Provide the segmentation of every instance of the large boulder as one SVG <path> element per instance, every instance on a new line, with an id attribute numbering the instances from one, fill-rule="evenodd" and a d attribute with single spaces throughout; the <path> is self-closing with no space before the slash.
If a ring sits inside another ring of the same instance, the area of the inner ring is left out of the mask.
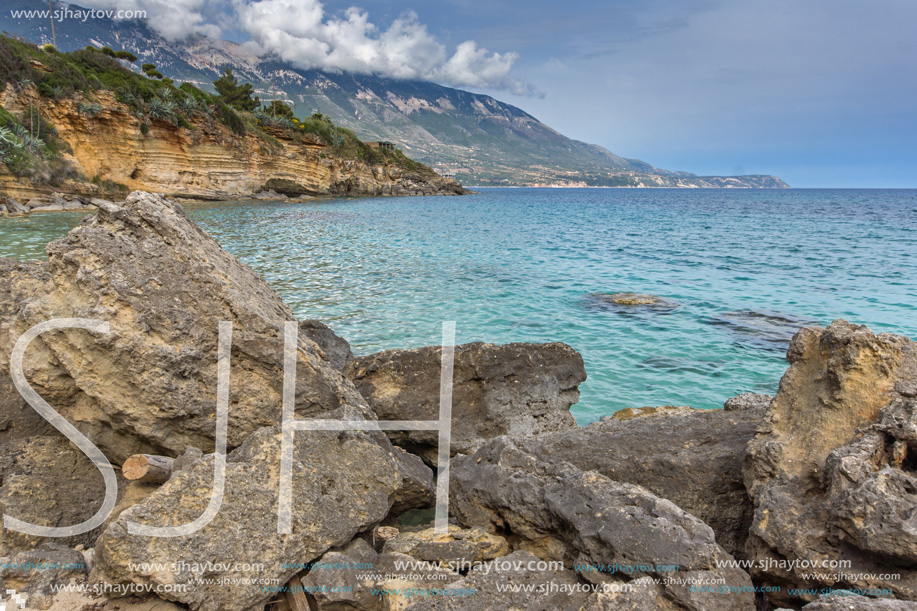
<path id="1" fill-rule="evenodd" d="M 713 528 L 718 543 L 731 554 L 741 556 L 751 520 L 752 508 L 742 477 L 742 463 L 746 447 L 764 416 L 761 407 L 740 411 L 702 410 L 685 407 L 664 408 L 628 409 L 585 427 L 540 435 L 532 438 L 515 440 L 518 446 L 550 463 L 569 462 L 584 471 L 594 471 L 614 480 L 643 486 L 655 495 L 669 500 Z"/>
<path id="2" fill-rule="evenodd" d="M 402 479 L 388 439 L 379 432 L 327 431 L 295 432 L 292 486 L 292 534 L 277 534 L 281 438 L 279 426 L 260 429 L 227 457 L 225 493 L 220 509 L 211 522 L 193 534 L 170 537 L 154 537 L 129 534 L 126 521 L 155 526 L 177 526 L 196 520 L 208 504 L 213 486 L 214 456 L 209 455 L 179 472 L 146 499 L 123 513 L 97 540 L 95 579 L 107 582 L 159 586 L 160 595 L 203 611 L 246 611 L 264 605 L 273 594 L 263 583 L 285 583 L 299 571 L 296 564 L 311 561 L 331 548 L 347 543 L 358 533 L 372 528 L 387 515 Z M 327 414 L 328 418 L 360 420 L 363 416 L 354 409 L 344 408 Z"/>
<path id="3" fill-rule="evenodd" d="M 504 345 L 473 343 L 455 347 L 453 382 L 452 433 L 451 453 L 471 453 L 488 440 L 501 435 L 525 436 L 575 427 L 576 423 L 568 408 L 579 399 L 578 386 L 587 378 L 581 355 L 563 343 L 537 344 L 516 343 Z M 414 350 L 391 350 L 353 359 L 345 371 L 381 420 L 437 420 L 439 416 L 441 360 L 441 347 L 427 347 Z M 393 442 L 423 456 L 430 464 L 435 464 L 438 438 L 436 431 L 393 431 L 389 433 Z"/>
<path id="4" fill-rule="evenodd" d="M 804 328 L 794 337 L 788 353 L 790 366 L 754 440 L 749 444 L 744 473 L 755 511 L 746 554 L 753 562 L 753 575 L 762 582 L 798 588 L 852 587 L 860 590 L 885 589 L 899 598 L 917 601 L 917 528 L 914 510 L 917 505 L 917 346 L 906 338 L 888 334 L 874 335 L 869 329 L 838 320 L 826 328 Z M 773 595 L 779 603 L 790 600 Z M 799 597 L 813 601 L 813 595 Z"/>
<path id="5" fill-rule="evenodd" d="M 586 579 L 651 577 L 663 580 L 672 576 L 667 568 L 677 564 L 679 582 L 665 583 L 660 590 L 659 608 L 745 610 L 753 608 L 750 579 L 743 570 L 719 566 L 734 559 L 716 543 L 711 528 L 667 500 L 657 497 L 642 487 L 615 481 L 595 472 L 583 471 L 567 463 L 551 464 L 517 446 L 509 437 L 501 437 L 485 445 L 475 455 L 454 458 L 451 483 L 451 508 L 458 521 L 467 526 L 480 526 L 512 537 L 518 549 L 525 549 L 546 560 L 560 560 L 576 568 Z M 689 584 L 713 579 L 734 588 L 734 593 L 696 591 Z M 612 567 L 638 567 L 623 572 Z"/>
<path id="6" fill-rule="evenodd" d="M 110 323 L 109 334 L 95 334 L 78 328 L 48 332 L 33 341 L 25 356 L 25 372 L 33 388 L 117 463 L 134 453 L 178 455 L 191 445 L 210 452 L 214 449 L 218 322 L 233 321 L 228 446 L 238 447 L 253 430 L 280 422 L 283 375 L 283 322 L 294 320 L 292 311 L 254 271 L 238 261 L 188 218 L 180 206 L 156 195 L 135 191 L 123 205 L 106 204 L 65 237 L 48 244 L 49 264 L 5 264 L 14 286 L 0 292 L 0 297 L 16 301 L 0 304 L 0 309 L 14 314 L 0 324 L 0 370 L 8 371 L 11 347 L 26 329 L 53 318 L 90 318 Z M 299 337 L 297 353 L 296 413 L 305 417 L 344 405 L 366 405 L 360 395 L 309 338 Z"/>

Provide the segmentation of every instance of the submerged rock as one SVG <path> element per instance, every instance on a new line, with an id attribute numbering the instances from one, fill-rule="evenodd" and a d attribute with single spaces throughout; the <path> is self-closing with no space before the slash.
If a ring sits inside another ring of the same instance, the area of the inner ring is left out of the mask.
<path id="1" fill-rule="evenodd" d="M 736 342 L 756 349 L 773 350 L 782 352 L 786 350 L 793 335 L 803 327 L 819 324 L 814 319 L 785 314 L 761 312 L 752 310 L 739 310 L 724 313 L 707 319 L 709 324 L 722 327 L 732 334 Z"/>
<path id="2" fill-rule="evenodd" d="M 615 481 L 597 473 L 583 471 L 565 462 L 553 466 L 517 445 L 509 437 L 501 437 L 488 443 L 472 456 L 457 457 L 453 462 L 451 508 L 460 523 L 512 534 L 516 548 L 531 551 L 543 559 L 560 560 L 579 568 L 584 577 L 600 579 L 606 575 L 604 567 L 641 565 L 647 568 L 628 573 L 628 577 L 647 576 L 665 578 L 667 573 L 657 571 L 658 565 L 677 565 L 680 579 L 723 579 L 722 583 L 739 589 L 734 593 L 694 592 L 685 584 L 665 584 L 660 592 L 659 608 L 688 609 L 751 609 L 754 595 L 742 589 L 752 586 L 748 575 L 740 569 L 717 568 L 718 561 L 730 561 L 732 557 L 716 543 L 710 527 L 667 500 L 657 497 L 642 487 Z"/>
<path id="3" fill-rule="evenodd" d="M 172 587 L 172 591 L 159 594 L 202 611 L 245 611 L 264 605 L 274 594 L 260 585 L 268 578 L 283 584 L 300 571 L 294 564 L 311 561 L 333 547 L 343 545 L 386 517 L 401 481 L 398 464 L 386 439 L 381 433 L 324 431 L 296 432 L 292 478 L 292 534 L 277 534 L 281 438 L 279 426 L 260 429 L 227 457 L 225 494 L 219 511 L 210 523 L 191 535 L 168 537 L 154 537 L 128 534 L 127 520 L 150 526 L 177 526 L 197 520 L 210 500 L 214 474 L 214 455 L 209 455 L 178 473 L 142 502 L 124 512 L 97 540 L 94 578 L 110 582 Z M 362 419 L 358 411 L 347 408 L 323 415 L 333 419 Z M 220 578 L 244 580 L 230 587 L 220 584 Z M 147 569 L 135 568 L 138 563 L 147 563 Z M 196 582 L 205 575 L 210 582 Z M 176 589 L 175 585 L 187 586 L 186 590 Z"/>
<path id="4" fill-rule="evenodd" d="M 756 510 L 747 547 L 748 558 L 756 561 L 753 575 L 760 581 L 804 588 L 841 587 L 889 589 L 898 597 L 917 601 L 917 547 L 913 519 L 917 498 L 917 346 L 905 337 L 875 333 L 838 319 L 827 328 L 804 328 L 794 337 L 787 356 L 791 364 L 757 434 L 749 446 L 743 475 Z M 824 567 L 823 562 L 850 561 L 850 567 Z M 888 577 L 899 573 L 900 580 Z"/>
<path id="5" fill-rule="evenodd" d="M 12 345 L 28 327 L 53 318 L 85 318 L 110 322 L 110 333 L 102 335 L 76 329 L 49 332 L 32 342 L 25 358 L 25 371 L 34 389 L 117 463 L 134 453 L 178 455 L 191 445 L 212 452 L 215 434 L 217 343 L 219 321 L 234 321 L 230 388 L 229 447 L 236 447 L 258 427 L 280 423 L 284 321 L 294 320 L 292 311 L 256 273 L 235 259 L 188 219 L 181 207 L 159 196 L 135 191 L 122 206 L 102 204 L 98 214 L 88 218 L 65 237 L 48 244 L 49 264 L 3 264 L 12 271 L 10 288 L 0 289 L 0 309 L 12 315 L 0 323 L 0 370 L 8 371 Z M 360 395 L 309 338 L 300 336 L 297 354 L 296 412 L 301 417 L 348 405 L 366 405 Z"/>
<path id="6" fill-rule="evenodd" d="M 676 301 L 655 295 L 630 292 L 619 292 L 614 294 L 600 293 L 592 293 L 587 296 L 587 305 L 591 307 L 620 309 L 620 308 L 643 307 L 647 307 L 655 309 L 672 309 L 677 308 L 679 304 Z"/>
<path id="7" fill-rule="evenodd" d="M 642 486 L 657 496 L 670 500 L 711 527 L 720 546 L 732 554 L 741 556 L 751 520 L 752 506 L 744 485 L 742 470 L 745 447 L 752 438 L 764 415 L 763 407 L 733 412 L 670 407 L 629 409 L 586 427 L 545 434 L 529 439 L 515 439 L 517 445 L 545 461 L 555 464 L 567 462 L 584 471 L 594 471 L 614 480 Z"/>
<path id="8" fill-rule="evenodd" d="M 502 345 L 472 343 L 455 347 L 453 385 L 452 453 L 471 453 L 486 441 L 501 435 L 525 436 L 575 427 L 576 423 L 568 409 L 579 399 L 578 386 L 587 378 L 581 354 L 562 343 L 540 344 L 517 343 Z M 381 420 L 437 420 L 439 416 L 441 357 L 441 347 L 427 347 L 414 350 L 392 350 L 354 359 L 345 371 Z M 393 442 L 423 456 L 428 463 L 435 464 L 438 438 L 436 431 L 390 431 L 389 435 Z"/>

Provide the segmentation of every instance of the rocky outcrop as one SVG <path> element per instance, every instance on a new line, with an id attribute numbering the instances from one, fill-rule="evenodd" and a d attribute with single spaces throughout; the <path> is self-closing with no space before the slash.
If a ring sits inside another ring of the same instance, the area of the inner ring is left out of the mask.
<path id="1" fill-rule="evenodd" d="M 171 585 L 173 591 L 161 595 L 203 611 L 246 611 L 267 602 L 273 594 L 259 585 L 270 579 L 282 584 L 299 572 L 295 564 L 313 560 L 330 548 L 343 545 L 360 532 L 371 528 L 388 514 L 401 479 L 398 464 L 384 435 L 364 432 L 296 432 L 292 472 L 292 534 L 278 534 L 278 501 L 280 476 L 281 436 L 279 427 L 265 427 L 227 456 L 225 491 L 220 509 L 209 523 L 196 532 L 182 536 L 154 537 L 129 534 L 127 521 L 153 526 L 177 526 L 196 521 L 210 500 L 214 481 L 214 455 L 209 455 L 176 475 L 142 502 L 124 512 L 97 541 L 94 578 L 115 583 Z M 326 414 L 327 418 L 361 419 L 357 410 L 344 409 Z M 238 579 L 233 588 L 222 585 L 219 578 Z M 146 569 L 135 569 L 138 563 L 154 563 Z M 196 559 L 182 564 L 175 565 L 178 559 Z M 213 579 L 202 583 L 197 580 L 205 576 Z M 209 560 L 214 565 L 199 568 Z"/>
<path id="2" fill-rule="evenodd" d="M 741 556 L 751 521 L 752 507 L 743 482 L 742 469 L 745 447 L 752 438 L 763 417 L 763 408 L 757 407 L 742 411 L 698 410 L 685 407 L 626 410 L 585 427 L 544 434 L 532 438 L 515 440 L 520 447 L 548 462 L 556 464 L 567 462 L 584 471 L 594 471 L 614 480 L 643 486 L 657 496 L 669 500 L 712 527 L 719 544 L 730 553 Z"/>
<path id="3" fill-rule="evenodd" d="M 641 487 L 614 481 L 595 472 L 584 472 L 567 463 L 551 465 L 519 447 L 509 437 L 501 437 L 487 444 L 471 457 L 459 457 L 453 460 L 451 509 L 461 524 L 482 527 L 509 535 L 514 548 L 533 552 L 541 559 L 561 560 L 577 568 L 586 579 L 620 578 L 620 571 L 606 567 L 639 565 L 640 569 L 626 574 L 630 577 L 651 576 L 665 578 L 665 572 L 659 572 L 658 565 L 676 565 L 681 579 L 723 579 L 722 583 L 737 589 L 735 593 L 692 591 L 687 582 L 665 584 L 659 591 L 658 607 L 680 609 L 752 609 L 754 596 L 744 589 L 752 586 L 748 576 L 743 570 L 718 568 L 717 562 L 732 559 L 716 542 L 711 528 L 667 500 L 658 497 Z"/>
<path id="4" fill-rule="evenodd" d="M 503 345 L 473 343 L 454 347 L 452 453 L 472 453 L 487 440 L 501 435 L 524 436 L 575 427 L 576 423 L 568 408 L 579 399 L 578 385 L 587 379 L 581 355 L 565 344 L 528 344 L 518 343 Z M 392 350 L 354 359 L 345 371 L 381 420 L 437 420 L 439 416 L 441 347 L 426 347 L 414 350 Z M 389 433 L 393 442 L 423 456 L 431 465 L 436 461 L 437 433 L 422 431 L 394 431 Z"/>
<path id="5" fill-rule="evenodd" d="M 181 197 L 205 199 L 233 199 L 271 190 L 287 195 L 454 195 L 467 193 L 455 179 L 441 177 L 427 167 L 410 170 L 391 164 L 372 165 L 360 160 L 339 157 L 326 146 L 309 142 L 299 143 L 278 133 L 270 137 L 250 131 L 239 136 L 217 121 L 194 120 L 193 130 L 177 126 L 168 121 L 151 121 L 143 134 L 140 120 L 109 91 L 100 90 L 93 93 L 101 111 L 91 116 L 80 114 L 78 100 L 43 100 L 38 104 L 45 119 L 54 125 L 59 135 L 72 149 L 70 160 L 75 171 L 86 177 L 97 177 L 123 185 L 129 190 L 141 190 Z M 0 104 L 14 114 L 26 114 L 30 105 L 36 106 L 37 97 L 34 88 L 8 89 L 0 95 Z M 8 177 L 0 183 L 3 193 L 21 200 L 33 198 L 50 199 L 51 189 Z M 91 184 L 71 184 L 69 190 L 82 194 L 92 193 Z"/>
<path id="6" fill-rule="evenodd" d="M 134 453 L 178 455 L 190 446 L 214 450 L 218 322 L 233 322 L 228 436 L 230 448 L 238 446 L 258 427 L 280 423 L 283 351 L 282 323 L 294 320 L 292 311 L 258 275 L 235 259 L 188 219 L 181 207 L 161 197 L 140 192 L 132 194 L 122 206 L 106 205 L 63 238 L 48 244 L 48 265 L 8 264 L 12 286 L 5 289 L 3 309 L 11 314 L 0 322 L 0 370 L 8 370 L 12 345 L 29 327 L 53 318 L 85 318 L 110 322 L 110 332 L 104 335 L 73 329 L 45 333 L 31 344 L 25 356 L 25 371 L 34 389 L 117 463 Z M 366 405 L 358 392 L 326 358 L 314 342 L 300 336 L 297 353 L 296 411 L 301 417 L 345 405 Z"/>
<path id="7" fill-rule="evenodd" d="M 794 337 L 788 355 L 790 366 L 754 440 L 749 444 L 744 476 L 755 510 L 746 553 L 756 562 L 754 577 L 760 581 L 809 587 L 887 588 L 900 598 L 917 601 L 917 549 L 913 519 L 917 492 L 917 346 L 905 337 L 875 333 L 839 319 L 826 328 L 804 328 Z M 837 566 L 838 561 L 850 561 L 850 566 Z"/>

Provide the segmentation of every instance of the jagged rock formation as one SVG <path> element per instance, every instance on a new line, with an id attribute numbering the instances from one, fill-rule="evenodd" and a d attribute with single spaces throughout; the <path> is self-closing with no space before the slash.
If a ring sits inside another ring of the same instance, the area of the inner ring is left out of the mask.
<path id="1" fill-rule="evenodd" d="M 744 475 L 755 511 L 746 552 L 756 562 L 753 577 L 764 581 L 805 588 L 828 587 L 883 588 L 894 592 L 897 597 L 917 601 L 917 535 L 913 520 L 917 496 L 917 346 L 907 338 L 884 333 L 876 335 L 864 327 L 838 320 L 826 328 L 804 328 L 794 337 L 787 356 L 791 364 L 757 434 L 748 447 Z M 851 561 L 849 568 L 822 564 L 840 559 Z M 881 577 L 900 573 L 900 579 Z M 788 561 L 803 565 L 790 567 Z"/>
<path id="2" fill-rule="evenodd" d="M 487 525 L 493 531 L 511 533 L 514 548 L 531 551 L 543 559 L 560 560 L 581 568 L 585 578 L 601 578 L 607 567 L 640 565 L 650 567 L 632 576 L 666 577 L 654 567 L 661 565 L 677 565 L 679 578 L 722 578 L 722 583 L 740 589 L 735 593 L 695 591 L 686 584 L 660 584 L 655 587 L 659 608 L 745 610 L 753 607 L 753 594 L 742 589 L 751 586 L 750 578 L 742 569 L 718 568 L 717 562 L 732 559 L 715 541 L 711 528 L 670 501 L 657 497 L 642 487 L 614 481 L 595 472 L 579 470 L 568 463 L 552 465 L 519 447 L 508 437 L 500 437 L 488 443 L 472 456 L 455 458 L 453 467 L 451 508 L 462 525 Z"/>
<path id="3" fill-rule="evenodd" d="M 578 386 L 587 378 L 581 355 L 565 344 L 515 344 L 500 345 L 472 343 L 455 347 L 453 384 L 452 454 L 474 452 L 486 440 L 504 434 L 522 436 L 575 427 L 576 423 L 568 409 L 579 399 Z M 354 359 L 344 370 L 381 420 L 437 420 L 439 416 L 441 347 L 426 347 L 414 350 L 390 350 Z M 437 432 L 415 431 L 393 431 L 388 434 L 395 443 L 423 456 L 431 464 L 436 464 Z"/>
<path id="4" fill-rule="evenodd" d="M 732 412 L 674 407 L 668 409 L 626 410 L 583 428 L 548 433 L 527 439 L 515 439 L 518 446 L 555 465 L 566 461 L 584 471 L 595 471 L 613 480 L 643 486 L 655 495 L 669 500 L 709 525 L 715 533 L 717 542 L 731 554 L 741 556 L 751 520 L 752 507 L 743 482 L 742 467 L 746 444 L 751 440 L 763 417 L 763 408 Z"/>

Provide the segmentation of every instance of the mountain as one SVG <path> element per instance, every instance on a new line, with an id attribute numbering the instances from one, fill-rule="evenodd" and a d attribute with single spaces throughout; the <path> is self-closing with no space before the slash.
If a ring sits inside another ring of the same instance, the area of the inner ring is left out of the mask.
<path id="1" fill-rule="evenodd" d="M 452 174 L 465 184 L 521 186 L 530 185 L 692 187 L 789 187 L 774 176 L 705 177 L 659 169 L 643 161 L 621 157 L 601 147 L 567 138 L 520 109 L 487 96 L 421 81 L 405 81 L 369 75 L 297 69 L 274 58 L 254 56 L 239 44 L 197 36 L 180 43 L 167 42 L 141 21 L 119 21 L 100 19 L 55 21 L 55 34 L 59 50 L 68 51 L 91 45 L 131 51 L 143 62 L 154 63 L 164 75 L 212 90 L 211 83 L 229 65 L 239 78 L 253 83 L 262 100 L 282 99 L 293 105 L 295 114 L 301 118 L 320 111 L 338 124 L 353 130 L 364 140 L 392 141 L 412 158 Z M 0 18 L 0 29 L 36 43 L 51 41 L 50 20 L 15 15 L 17 11 L 47 10 L 47 5 L 33 0 L 10 0 Z M 55 3 L 54 7 L 81 10 L 78 6 Z"/>

